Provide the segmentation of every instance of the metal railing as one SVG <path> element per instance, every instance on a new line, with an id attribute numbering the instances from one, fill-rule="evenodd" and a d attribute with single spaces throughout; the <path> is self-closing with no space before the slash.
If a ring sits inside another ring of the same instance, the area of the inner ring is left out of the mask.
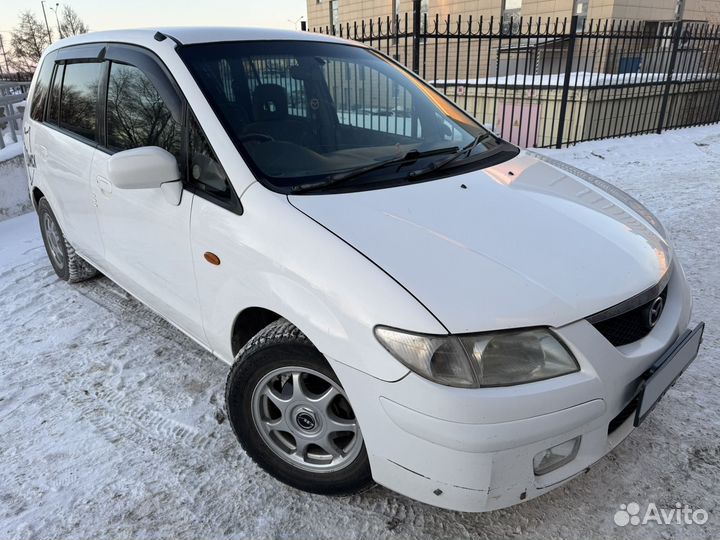
<path id="1" fill-rule="evenodd" d="M 504 138 L 524 147 L 561 147 L 589 140 L 646 133 L 659 133 L 666 129 L 720 122 L 720 26 L 701 22 L 679 22 L 593 20 L 575 16 L 569 19 L 531 18 L 511 19 L 420 14 L 420 1 L 415 0 L 413 14 L 348 23 L 334 27 L 312 28 L 311 31 L 340 36 L 370 45 L 404 64 Z"/>
<path id="2" fill-rule="evenodd" d="M 30 83 L 28 82 L 13 82 L 0 80 L 0 149 L 5 148 L 6 144 L 6 135 L 9 135 L 10 142 L 14 143 L 22 140 L 22 119 L 24 112 L 24 108 L 23 103 L 25 102 Z"/>

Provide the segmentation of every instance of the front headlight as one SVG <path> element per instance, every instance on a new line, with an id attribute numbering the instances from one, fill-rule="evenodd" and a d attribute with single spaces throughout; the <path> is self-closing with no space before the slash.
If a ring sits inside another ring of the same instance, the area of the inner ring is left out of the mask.
<path id="1" fill-rule="evenodd" d="M 418 374 L 430 380 L 449 386 L 471 388 L 514 385 L 546 379 L 578 371 L 579 367 L 573 356 L 549 330 L 540 328 L 458 336 L 437 336 L 416 334 L 379 326 L 375 330 L 375 335 L 382 345 L 397 359 Z"/>

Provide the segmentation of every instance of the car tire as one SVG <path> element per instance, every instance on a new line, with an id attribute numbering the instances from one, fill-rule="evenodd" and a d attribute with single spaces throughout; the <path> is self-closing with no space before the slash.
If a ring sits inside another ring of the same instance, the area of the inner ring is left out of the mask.
<path id="1" fill-rule="evenodd" d="M 279 319 L 263 329 L 240 350 L 228 376 L 226 388 L 226 407 L 229 420 L 235 434 L 248 455 L 263 469 L 281 482 L 301 490 L 319 494 L 344 496 L 364 491 L 373 485 L 368 458 L 359 426 L 342 387 L 326 360 L 299 329 L 285 319 Z M 336 427 L 353 426 L 354 431 L 333 431 Z"/>
<path id="2" fill-rule="evenodd" d="M 96 276 L 99 271 L 79 256 L 64 236 L 46 198 L 42 197 L 39 202 L 37 209 L 42 237 L 48 257 L 55 272 L 59 278 L 70 283 L 81 282 Z"/>

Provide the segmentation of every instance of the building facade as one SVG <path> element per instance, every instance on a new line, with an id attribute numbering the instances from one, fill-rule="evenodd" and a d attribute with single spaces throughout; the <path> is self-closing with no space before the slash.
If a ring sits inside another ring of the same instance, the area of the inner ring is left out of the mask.
<path id="1" fill-rule="evenodd" d="M 591 19 L 615 19 L 657 21 L 671 21 L 676 17 L 677 0 L 421 0 L 421 12 L 429 14 L 427 18 L 461 15 L 465 18 L 471 14 L 476 21 L 482 15 L 486 20 L 493 16 L 496 20 L 501 17 L 505 19 L 522 17 L 545 18 L 568 18 L 574 14 Z M 397 16 L 402 18 L 412 11 L 412 0 L 307 0 L 308 28 L 331 27 L 367 20 Z M 720 22 L 720 0 L 685 0 L 683 19 L 691 21 L 702 21 L 716 24 Z"/>
<path id="2" fill-rule="evenodd" d="M 720 25 L 720 0 L 684 0 L 681 25 L 677 26 L 677 0 L 421 0 L 420 11 L 427 16 L 427 30 L 421 26 L 418 39 L 412 31 L 413 0 L 308 0 L 308 30 L 355 38 L 378 49 L 411 68 L 483 124 L 514 143 L 526 147 L 546 147 L 569 142 L 656 131 L 658 125 L 686 126 L 720 118 Z M 384 85 L 381 77 L 328 69 L 328 80 L 341 117 L 372 126 L 406 126 L 413 108 L 406 98 Z M 575 30 L 567 23 L 573 14 L 579 17 Z"/>

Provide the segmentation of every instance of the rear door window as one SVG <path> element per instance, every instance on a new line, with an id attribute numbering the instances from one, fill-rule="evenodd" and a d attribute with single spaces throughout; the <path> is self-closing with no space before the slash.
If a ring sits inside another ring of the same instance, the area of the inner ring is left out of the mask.
<path id="1" fill-rule="evenodd" d="M 96 141 L 97 111 L 97 105 L 99 84 L 102 74 L 103 64 L 96 62 L 66 63 L 61 92 L 59 126 L 65 129 L 92 141 Z"/>

